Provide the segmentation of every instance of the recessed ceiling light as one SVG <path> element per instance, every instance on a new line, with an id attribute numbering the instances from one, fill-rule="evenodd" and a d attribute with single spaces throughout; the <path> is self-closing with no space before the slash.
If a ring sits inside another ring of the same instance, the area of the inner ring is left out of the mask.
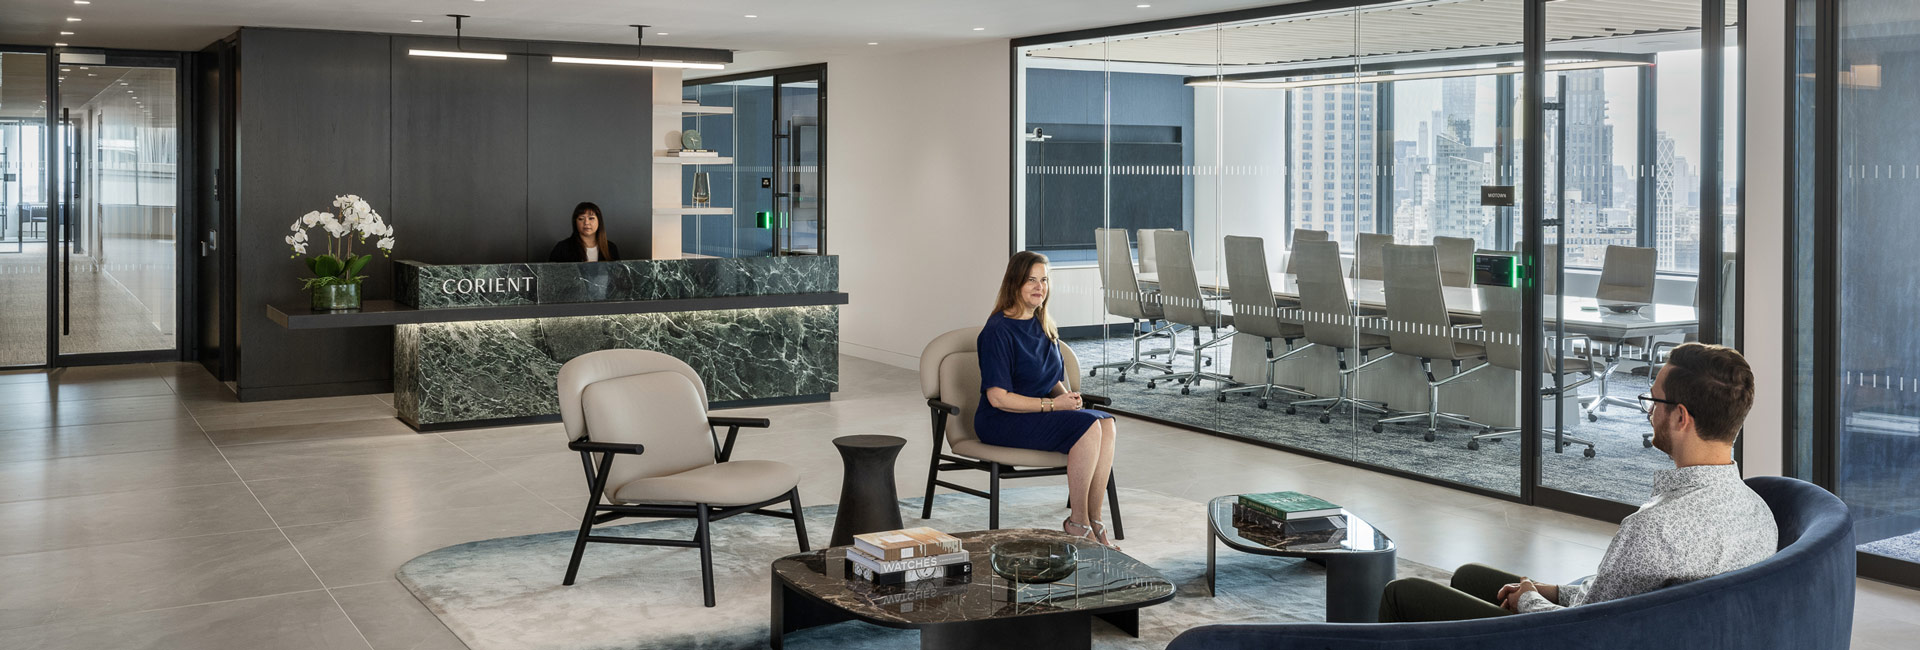
<path id="1" fill-rule="evenodd" d="M 89 74 L 86 76 L 92 77 L 97 75 L 94 73 L 87 73 Z"/>
<path id="2" fill-rule="evenodd" d="M 69 44 L 62 42 L 57 42 L 53 44 L 56 47 L 65 47 Z"/>
<path id="3" fill-rule="evenodd" d="M 69 35 L 74 35 L 75 33 L 76 32 L 66 31 L 62 31 L 61 30 L 60 35 L 64 36 Z"/>
<path id="4" fill-rule="evenodd" d="M 1137 3 L 1136 8 L 1149 8 L 1153 5 L 1147 4 L 1138 4 Z"/>
<path id="5" fill-rule="evenodd" d="M 870 46 L 876 46 L 880 43 L 876 42 L 871 42 L 867 43 Z"/>
<path id="6" fill-rule="evenodd" d="M 87 5 L 91 4 L 90 0 L 74 0 L 74 4 L 79 5 Z"/>
<path id="7" fill-rule="evenodd" d="M 656 35 L 661 36 L 666 36 L 670 34 L 666 32 L 665 32 L 657 32 Z"/>
<path id="8" fill-rule="evenodd" d="M 971 31 L 983 31 L 986 29 L 983 27 L 976 27 L 971 29 L 973 30 Z"/>
<path id="9" fill-rule="evenodd" d="M 66 20 L 68 22 L 81 22 L 83 18 L 75 17 L 67 17 Z"/>
<path id="10" fill-rule="evenodd" d="M 124 86 L 129 85 L 128 82 L 120 82 L 120 85 Z"/>
<path id="11" fill-rule="evenodd" d="M 748 18 L 750 19 L 759 17 L 757 15 L 753 15 L 749 14 L 750 15 L 744 15 L 744 18 Z"/>
<path id="12" fill-rule="evenodd" d="M 72 71 L 68 68 L 60 68 L 61 72 L 67 72 Z"/>
<path id="13" fill-rule="evenodd" d="M 425 21 L 421 19 L 411 19 L 410 22 L 413 23 L 422 23 Z"/>

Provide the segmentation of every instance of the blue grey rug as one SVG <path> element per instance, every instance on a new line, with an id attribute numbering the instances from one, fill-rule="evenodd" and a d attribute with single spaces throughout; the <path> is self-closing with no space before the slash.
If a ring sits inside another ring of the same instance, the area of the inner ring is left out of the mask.
<path id="1" fill-rule="evenodd" d="M 1891 537 L 1859 545 L 1856 548 L 1860 551 L 1916 563 L 1920 563 L 1920 531 L 1904 535 Z"/>
<path id="2" fill-rule="evenodd" d="M 1082 378 L 1084 392 L 1109 397 L 1115 410 L 1204 428 L 1234 436 L 1410 472 L 1509 494 L 1519 493 L 1521 449 L 1517 436 L 1484 441 L 1477 450 L 1466 450 L 1464 440 L 1478 429 L 1442 424 L 1437 441 L 1425 442 L 1420 427 L 1392 424 L 1379 434 L 1370 431 L 1376 415 L 1340 416 L 1327 425 L 1318 422 L 1319 409 L 1303 409 L 1296 415 L 1286 415 L 1283 400 L 1278 398 L 1269 410 L 1258 409 L 1254 397 L 1244 393 L 1233 395 L 1224 403 L 1216 401 L 1218 385 L 1209 381 L 1191 395 L 1180 395 L 1179 386 L 1168 382 L 1150 390 L 1137 375 L 1124 382 L 1116 381 L 1112 370 L 1103 370 L 1094 378 Z M 1642 445 L 1641 435 L 1652 431 L 1644 415 L 1631 407 L 1609 405 L 1598 422 L 1570 422 L 1569 434 L 1594 441 L 1597 457 L 1585 458 L 1583 446 L 1568 446 L 1563 453 L 1545 453 L 1541 481 L 1547 486 L 1638 506 L 1650 495 L 1653 473 L 1673 466 L 1665 453 Z M 1083 367 L 1132 357 L 1130 338 L 1068 340 Z M 1651 381 L 1645 376 L 1619 372 L 1610 379 L 1609 394 L 1629 398 L 1648 392 Z M 1209 371 L 1230 375 L 1231 339 L 1215 350 Z M 1173 366 L 1179 370 L 1191 370 L 1191 357 L 1181 357 Z M 1579 388 L 1583 396 L 1598 393 L 1598 381 Z M 1145 344 L 1148 349 L 1165 347 L 1164 341 Z"/>
<path id="3" fill-rule="evenodd" d="M 697 550 L 590 544 L 575 587 L 560 586 L 575 530 L 468 543 L 437 550 L 411 560 L 398 571 L 397 578 L 473 650 L 583 650 L 659 648 L 765 648 L 767 641 L 771 561 L 797 551 L 790 522 L 767 517 L 741 516 L 714 524 L 717 608 L 702 607 Z M 1140 638 L 1132 638 L 1101 622 L 1095 625 L 1095 645 L 1100 648 L 1161 649 L 1182 630 L 1209 623 L 1305 622 L 1324 620 L 1324 569 L 1307 562 L 1220 551 L 1219 597 L 1205 596 L 1205 505 L 1143 490 L 1123 489 L 1120 494 L 1129 536 L 1121 543 L 1127 553 L 1156 567 L 1179 587 L 1174 601 L 1142 610 Z M 919 633 L 848 621 L 786 636 L 789 649 L 869 650 L 916 647 Z M 1061 487 L 1007 489 L 1003 496 L 1004 527 L 1056 528 L 1066 512 Z M 964 495 L 939 495 L 933 520 L 917 520 L 920 498 L 901 500 L 907 523 L 960 532 L 985 527 L 986 501 Z M 660 521 L 597 529 L 599 534 L 692 538 L 690 521 Z M 807 507 L 808 528 L 816 548 L 824 546 L 837 508 L 828 505 Z M 1399 575 L 1444 579 L 1446 572 L 1402 560 Z"/>

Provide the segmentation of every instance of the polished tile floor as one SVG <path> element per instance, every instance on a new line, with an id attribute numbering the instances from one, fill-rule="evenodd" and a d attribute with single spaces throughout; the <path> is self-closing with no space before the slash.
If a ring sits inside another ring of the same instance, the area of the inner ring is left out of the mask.
<path id="1" fill-rule="evenodd" d="M 576 456 L 564 451 L 558 424 L 420 435 L 395 422 L 388 398 L 366 396 L 242 404 L 194 364 L 156 364 L 0 374 L 0 586 L 0 646 L 25 649 L 156 648 L 461 648 L 461 644 L 391 577 L 398 565 L 423 552 L 460 542 L 574 527 L 585 491 Z M 1591 572 L 1613 531 L 1610 525 L 1195 433 L 1123 419 L 1116 474 L 1124 485 L 1198 500 L 1243 491 L 1290 489 L 1312 492 L 1357 509 L 1399 541 L 1406 559 L 1443 567 L 1485 560 L 1552 581 Z M 909 441 L 899 461 L 898 486 L 904 496 L 922 489 L 930 442 L 925 407 L 912 372 L 843 356 L 843 391 L 830 403 L 731 411 L 773 418 L 774 428 L 741 436 L 737 457 L 781 459 L 803 468 L 803 501 L 818 504 L 836 500 L 842 471 L 829 439 L 854 432 L 900 435 Z M 1860 581 L 1855 648 L 1907 648 L 1920 634 L 1920 592 Z M 1132 530 L 1133 535 L 1201 536 L 1199 531 Z M 695 603 L 698 586 L 682 585 Z"/>

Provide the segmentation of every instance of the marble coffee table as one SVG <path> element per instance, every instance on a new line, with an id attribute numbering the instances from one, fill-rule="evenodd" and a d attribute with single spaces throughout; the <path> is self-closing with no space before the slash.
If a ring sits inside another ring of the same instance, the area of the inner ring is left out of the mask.
<path id="1" fill-rule="evenodd" d="M 1385 585 L 1396 576 L 1396 545 L 1387 536 L 1350 511 L 1342 509 L 1346 527 L 1336 532 L 1291 532 L 1263 526 L 1237 524 L 1232 513 L 1240 495 L 1216 497 L 1209 504 L 1209 538 L 1206 576 L 1209 595 L 1215 592 L 1216 548 L 1221 543 L 1241 552 L 1260 555 L 1301 558 L 1323 565 L 1327 571 L 1326 596 L 1327 622 L 1377 622 L 1379 603 Z"/>
<path id="2" fill-rule="evenodd" d="M 777 650 L 788 632 L 855 619 L 887 627 L 920 630 L 922 649 L 1029 647 L 1066 650 L 1090 648 L 1092 619 L 1100 618 L 1137 638 L 1139 609 L 1172 600 L 1175 586 L 1155 569 L 1122 553 L 1055 531 L 1024 529 L 954 533 L 973 556 L 973 574 L 969 579 L 947 578 L 890 586 L 875 585 L 850 575 L 845 557 L 848 547 L 837 547 L 787 556 L 773 562 L 770 645 Z M 1027 539 L 1074 541 L 1081 559 L 1075 574 L 1059 582 L 1043 585 L 1019 585 L 995 576 L 989 564 L 989 548 L 999 542 Z"/>

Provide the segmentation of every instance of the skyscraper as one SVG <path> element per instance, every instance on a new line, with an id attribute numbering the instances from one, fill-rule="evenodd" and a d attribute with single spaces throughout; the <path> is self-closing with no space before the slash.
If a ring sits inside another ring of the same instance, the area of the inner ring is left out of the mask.
<path id="1" fill-rule="evenodd" d="M 1578 200 L 1593 204 L 1601 209 L 1614 207 L 1613 127 L 1606 122 L 1607 107 L 1604 70 L 1582 70 L 1562 73 L 1567 77 L 1567 96 L 1564 100 L 1566 128 L 1567 191 L 1577 194 Z"/>
<path id="2" fill-rule="evenodd" d="M 1680 180 L 1677 176 L 1675 142 L 1665 131 L 1658 131 L 1656 140 L 1655 189 L 1654 193 L 1656 230 L 1654 239 L 1658 258 L 1657 269 L 1675 269 L 1676 255 L 1675 239 L 1677 235 L 1677 219 L 1680 208 L 1677 191 Z"/>
<path id="3" fill-rule="evenodd" d="M 1294 92 L 1293 154 L 1297 167 L 1292 215 L 1294 227 L 1328 231 L 1334 241 L 1352 242 L 1358 232 L 1374 232 L 1376 179 L 1375 166 L 1375 87 L 1372 83 L 1299 89 Z"/>
<path id="4" fill-rule="evenodd" d="M 1430 212 L 1432 235 L 1473 238 L 1490 245 L 1487 211 L 1479 205 L 1479 189 L 1489 176 L 1490 167 L 1483 154 L 1472 146 L 1477 100 L 1477 80 L 1473 78 L 1449 78 L 1441 80 L 1441 123 L 1433 131 L 1434 190 Z"/>

